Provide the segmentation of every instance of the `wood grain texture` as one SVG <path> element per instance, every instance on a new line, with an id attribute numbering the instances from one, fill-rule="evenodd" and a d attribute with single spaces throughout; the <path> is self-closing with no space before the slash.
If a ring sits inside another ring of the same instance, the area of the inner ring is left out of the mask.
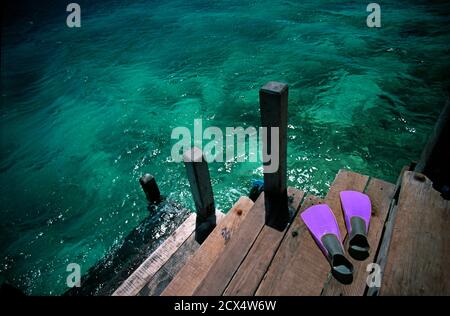
<path id="1" fill-rule="evenodd" d="M 320 295 L 329 267 L 320 250 L 310 236 L 306 226 L 298 214 L 283 239 L 280 246 L 255 294 L 259 296 L 298 295 Z M 321 203 L 322 200 L 312 195 L 308 195 L 303 202 L 299 212 L 300 213 L 310 206 Z"/>
<path id="2" fill-rule="evenodd" d="M 172 235 L 171 235 L 146 259 L 122 284 L 112 295 L 115 296 L 136 296 L 150 279 L 167 261 L 188 238 L 191 235 L 195 228 L 196 214 L 192 213 Z"/>
<path id="3" fill-rule="evenodd" d="M 324 286 L 331 275 L 329 264 L 307 229 L 300 216 L 296 216 L 293 224 L 282 243 L 263 280 L 255 295 L 320 295 Z M 324 202 L 328 204 L 333 211 L 339 224 L 342 236 L 346 231 L 339 198 L 339 192 L 343 190 L 349 190 L 364 191 L 369 177 L 345 170 L 340 170 L 335 179 L 324 201 L 322 201 L 309 195 L 301 207 L 299 214 L 310 206 L 316 204 Z M 291 235 L 293 231 L 295 231 L 296 238 Z"/>
<path id="4" fill-rule="evenodd" d="M 395 185 L 387 182 L 372 178 L 369 183 L 365 192 L 370 198 L 372 206 L 372 215 L 368 235 L 368 241 L 371 248 L 369 257 L 363 261 L 355 260 L 347 254 L 347 258 L 351 261 L 354 267 L 353 281 L 350 285 L 345 285 L 339 282 L 335 278 L 330 278 L 328 283 L 325 286 L 322 295 L 329 296 L 360 296 L 364 295 L 368 273 L 366 270 L 367 265 L 373 262 L 379 244 L 390 205 L 392 199 L 396 189 Z M 347 252 L 348 246 L 347 232 L 344 244 Z"/>
<path id="5" fill-rule="evenodd" d="M 200 245 L 195 241 L 195 235 L 193 232 L 189 237 L 178 249 L 160 269 L 151 277 L 149 281 L 142 289 L 138 294 L 138 296 L 156 296 L 160 295 L 163 291 L 185 264 L 194 254 Z"/>
<path id="6" fill-rule="evenodd" d="M 281 242 L 281 241 L 287 230 L 281 232 L 268 226 L 264 226 L 252 247 L 222 295 L 247 296 L 254 295 L 267 269 Z M 294 214 L 296 214 L 305 193 L 293 188 L 288 188 L 289 204 L 292 209 Z"/>
<path id="7" fill-rule="evenodd" d="M 175 232 L 171 235 L 145 260 L 121 285 L 112 295 L 115 296 L 129 296 L 142 295 L 139 294 L 150 281 L 158 274 L 159 270 L 165 266 L 172 256 L 176 254 L 190 238 L 195 229 L 196 215 L 194 212 L 182 224 Z M 217 211 L 216 213 L 217 221 L 219 222 L 225 217 L 224 213 Z M 191 245 L 193 247 L 198 244 L 196 243 Z"/>
<path id="8" fill-rule="evenodd" d="M 161 294 L 167 296 L 188 296 L 192 295 L 226 245 L 231 242 L 237 237 L 238 229 L 245 220 L 251 214 L 250 210 L 254 203 L 248 197 L 241 197 L 230 210 L 222 221 L 220 221 L 216 227 L 191 258 L 186 263 Z"/>
<path id="9" fill-rule="evenodd" d="M 423 175 L 414 172 L 408 171 L 404 173 L 391 240 L 380 291 L 380 295 L 450 295 L 450 242 L 450 202 L 441 198 L 440 193 L 433 189 L 431 181 Z"/>
<path id="10" fill-rule="evenodd" d="M 256 239 L 264 225 L 265 216 L 264 199 L 264 191 L 258 198 L 239 228 L 235 233 L 234 238 L 230 239 L 220 256 L 211 266 L 211 268 L 198 285 L 193 294 L 197 296 L 202 296 L 221 295 L 230 280 Z"/>
<path id="11" fill-rule="evenodd" d="M 384 271 L 386 264 L 386 260 L 393 229 L 397 208 L 397 203 L 401 187 L 403 176 L 405 172 L 411 170 L 409 166 L 404 166 L 401 171 L 397 179 L 395 186 L 395 190 L 393 198 L 390 203 L 389 209 L 386 222 L 385 221 L 384 229 L 378 249 L 375 262 L 379 265 L 380 271 Z M 379 287 L 369 287 L 366 294 L 368 296 L 377 296 L 379 293 Z"/>

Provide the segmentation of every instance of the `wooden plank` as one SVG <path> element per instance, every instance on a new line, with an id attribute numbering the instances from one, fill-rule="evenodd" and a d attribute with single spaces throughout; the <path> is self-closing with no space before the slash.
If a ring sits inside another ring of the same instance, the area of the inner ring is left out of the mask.
<path id="1" fill-rule="evenodd" d="M 440 160 L 444 156 L 443 153 L 444 148 L 448 148 L 448 133 L 450 122 L 450 99 L 447 99 L 446 103 L 443 108 L 437 120 L 426 144 L 422 152 L 421 157 L 419 161 L 414 170 L 417 172 L 423 173 L 429 175 L 433 168 L 433 164 Z M 447 130 L 447 136 L 445 134 Z"/>
<path id="2" fill-rule="evenodd" d="M 187 239 L 191 235 L 195 228 L 196 214 L 193 213 L 177 228 L 175 232 L 171 235 L 148 257 L 112 295 L 115 296 L 136 296 L 149 280 L 167 261 L 175 252 Z"/>
<path id="3" fill-rule="evenodd" d="M 389 249 L 390 242 L 394 225 L 394 221 L 397 210 L 397 205 L 393 199 L 390 206 L 389 217 L 385 225 L 385 230 L 380 244 L 379 249 L 377 256 L 376 264 L 378 264 L 380 268 L 379 269 L 380 272 L 384 271 L 386 266 L 387 256 Z M 377 284 L 377 286 L 368 287 L 366 295 L 369 296 L 378 296 L 380 288 Z M 382 274 L 379 276 L 382 277 Z"/>
<path id="4" fill-rule="evenodd" d="M 319 295 L 322 289 L 329 267 L 320 250 L 310 236 L 306 226 L 298 214 L 294 220 L 283 240 L 255 294 L 259 296 L 300 295 L 314 294 Z M 303 202 L 299 212 L 300 213 L 310 206 L 322 203 L 322 200 L 312 195 L 308 195 Z"/>
<path id="5" fill-rule="evenodd" d="M 167 286 L 181 269 L 184 265 L 194 254 L 198 249 L 200 245 L 195 241 L 195 236 L 193 232 L 190 236 L 170 258 L 149 281 L 138 294 L 140 296 L 156 296 L 160 295 Z"/>
<path id="6" fill-rule="evenodd" d="M 226 289 L 223 294 L 225 295 L 246 296 L 254 295 L 257 288 L 261 281 L 287 230 L 281 232 L 265 225 L 258 237 Z M 296 214 L 305 193 L 293 188 L 288 188 L 288 194 L 291 198 L 289 201 L 293 214 Z"/>
<path id="7" fill-rule="evenodd" d="M 449 232 L 450 222 L 450 202 L 443 199 L 437 191 L 432 188 L 432 182 L 421 174 L 409 171 L 404 174 L 392 236 L 380 291 L 380 295 L 450 295 L 450 272 L 448 268 L 450 264 L 450 236 Z"/>
<path id="8" fill-rule="evenodd" d="M 347 258 L 352 262 L 354 269 L 353 281 L 350 285 L 345 285 L 339 282 L 335 279 L 331 278 L 321 294 L 327 296 L 363 296 L 366 288 L 366 281 L 368 274 L 366 270 L 367 265 L 373 262 L 381 237 L 391 201 L 395 193 L 396 185 L 376 179 L 371 179 L 365 192 L 370 198 L 372 206 L 372 215 L 368 235 L 368 241 L 371 248 L 370 255 L 366 260 L 362 261 L 355 260 L 347 254 Z M 346 234 L 344 245 L 345 245 L 345 252 L 348 248 L 348 234 Z"/>
<path id="9" fill-rule="evenodd" d="M 185 244 L 192 234 L 195 228 L 196 214 L 192 213 L 173 234 L 166 239 L 120 286 L 112 295 L 115 296 L 136 296 L 163 266 L 164 267 L 173 255 L 178 251 L 181 246 Z M 217 221 L 221 221 L 225 215 L 219 211 L 216 213 Z"/>
<path id="10" fill-rule="evenodd" d="M 290 230 L 286 235 L 255 295 L 320 295 L 327 280 L 331 276 L 329 264 L 314 241 L 300 217 L 297 215 Z M 337 175 L 324 201 L 323 202 L 327 203 L 334 212 L 342 233 L 346 230 L 342 214 L 339 196 L 339 192 L 343 190 L 349 190 L 364 191 L 369 177 L 345 170 L 340 170 Z M 300 210 L 299 214 L 308 207 L 321 202 L 316 198 L 310 196 L 305 201 Z M 292 236 L 294 231 L 295 238 Z"/>
<path id="11" fill-rule="evenodd" d="M 375 262 L 380 266 L 380 271 L 384 271 L 385 268 L 387 255 L 392 234 L 394 220 L 396 215 L 397 207 L 397 201 L 400 193 L 401 185 L 404 173 L 412 169 L 412 166 L 404 166 L 401 171 L 396 182 L 394 195 L 392 200 L 391 200 L 386 222 L 385 223 L 384 228 L 377 252 Z M 377 296 L 379 292 L 379 287 L 369 287 L 366 294 L 368 296 Z"/>
<path id="12" fill-rule="evenodd" d="M 254 242 L 264 225 L 264 191 L 258 198 L 249 213 L 236 232 L 234 238 L 230 240 L 219 258 L 212 264 L 210 269 L 195 289 L 193 295 L 200 296 L 221 295 L 230 280 Z"/>
<path id="13" fill-rule="evenodd" d="M 159 270 L 154 275 L 138 294 L 138 296 L 159 296 L 185 264 L 194 254 L 198 249 L 200 245 L 195 239 L 195 235 L 193 232 L 189 237 Z M 225 216 L 223 212 L 217 212 L 217 222 L 219 223 Z"/>
<path id="14" fill-rule="evenodd" d="M 254 203 L 248 197 L 241 197 L 230 210 L 227 215 L 216 227 L 196 252 L 187 262 L 162 293 L 161 295 L 170 296 L 188 296 L 192 295 L 197 287 L 208 272 L 214 262 L 227 244 L 233 241 L 237 236 L 237 231 L 240 226 L 250 214 L 250 210 Z"/>

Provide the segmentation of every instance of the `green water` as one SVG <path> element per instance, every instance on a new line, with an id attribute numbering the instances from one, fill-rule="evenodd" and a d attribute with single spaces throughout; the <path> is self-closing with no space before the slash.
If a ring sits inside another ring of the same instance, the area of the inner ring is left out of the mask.
<path id="1" fill-rule="evenodd" d="M 188 1 L 165 0 L 161 1 L 106 1 L 99 4 L 82 5 L 82 26 L 79 30 L 65 27 L 65 9 L 55 18 L 19 21 L 2 30 L 0 136 L 1 159 L 0 228 L 0 281 L 6 280 L 30 294 L 60 294 L 66 290 L 67 263 L 80 263 L 83 273 L 121 242 L 123 237 L 148 214 L 138 180 L 141 174 L 148 172 L 154 174 L 164 195 L 192 208 L 193 204 L 183 165 L 170 162 L 171 130 L 179 125 L 193 128 L 193 119 L 202 118 L 205 126 L 260 126 L 258 90 L 266 81 L 278 80 L 289 84 L 288 184 L 315 194 L 325 194 L 338 169 L 346 168 L 394 182 L 403 165 L 417 159 L 445 99 L 450 80 L 450 39 L 449 6 L 443 2 L 382 1 L 382 28 L 373 29 L 366 27 L 366 1 Z M 225 212 L 241 195 L 247 194 L 251 180 L 263 176 L 259 163 L 210 163 L 210 170 L 217 207 Z"/>

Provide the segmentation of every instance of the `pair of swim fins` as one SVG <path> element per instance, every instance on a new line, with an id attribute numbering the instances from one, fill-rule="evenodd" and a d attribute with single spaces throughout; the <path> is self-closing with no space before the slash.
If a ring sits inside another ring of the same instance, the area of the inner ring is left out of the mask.
<path id="1" fill-rule="evenodd" d="M 330 263 L 332 274 L 336 279 L 342 283 L 347 284 L 351 283 L 353 279 L 353 266 L 349 260 L 344 256 L 344 250 L 338 224 L 332 211 L 328 205 L 323 204 L 310 207 L 301 213 L 301 217 L 305 223 L 314 239 Z M 346 226 L 349 238 L 349 247 L 348 252 L 355 260 L 365 260 L 369 255 L 370 248 L 367 237 L 371 214 L 371 203 L 369 197 L 365 194 L 355 191 L 343 191 L 339 193 Z"/>

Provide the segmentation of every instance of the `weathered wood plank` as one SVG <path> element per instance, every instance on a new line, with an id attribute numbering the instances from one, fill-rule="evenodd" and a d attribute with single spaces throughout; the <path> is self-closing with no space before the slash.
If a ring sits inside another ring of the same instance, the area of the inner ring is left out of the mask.
<path id="1" fill-rule="evenodd" d="M 195 236 L 193 232 L 189 237 L 169 259 L 148 282 L 138 294 L 140 296 L 156 296 L 160 295 L 167 286 L 181 269 L 184 265 L 194 254 L 198 249 L 200 245 L 195 241 Z"/>
<path id="2" fill-rule="evenodd" d="M 158 274 L 159 270 L 167 264 L 171 257 L 177 253 L 182 246 L 189 240 L 195 228 L 196 214 L 192 213 L 174 233 L 170 236 L 145 260 L 121 285 L 112 295 L 115 296 L 131 296 L 140 295 L 139 292 L 151 281 L 154 276 Z M 219 211 L 216 212 L 217 222 L 221 221 L 224 217 L 224 213 Z"/>
<path id="3" fill-rule="evenodd" d="M 248 197 L 241 197 L 230 210 L 226 216 L 216 227 L 196 252 L 186 263 L 169 284 L 161 295 L 170 296 L 183 295 L 188 296 L 192 295 L 197 287 L 208 272 L 212 265 L 224 248 L 226 244 L 234 240 L 237 236 L 238 229 L 248 216 L 254 203 Z"/>
<path id="4" fill-rule="evenodd" d="M 249 213 L 236 232 L 234 238 L 230 240 L 224 249 L 219 259 L 212 264 L 210 269 L 198 285 L 192 295 L 200 296 L 221 295 L 229 281 L 249 250 L 264 225 L 264 191 L 250 210 Z"/>
<path id="5" fill-rule="evenodd" d="M 322 295 L 328 296 L 332 295 L 337 296 L 363 296 L 366 288 L 366 281 L 368 274 L 365 269 L 369 263 L 373 262 L 381 237 L 391 201 L 395 192 L 395 185 L 387 182 L 372 178 L 369 182 L 368 186 L 365 192 L 370 198 L 372 206 L 372 215 L 368 235 L 368 241 L 371 248 L 370 255 L 366 260 L 362 261 L 355 260 L 348 255 L 347 257 L 352 263 L 354 267 L 353 281 L 350 285 L 345 285 L 339 282 L 335 278 L 330 278 L 328 283 L 324 288 Z M 348 234 L 346 233 L 344 245 L 347 252 L 348 246 Z"/>
<path id="6" fill-rule="evenodd" d="M 261 296 L 296 295 L 320 294 L 329 266 L 326 260 L 322 260 L 323 255 L 310 236 L 306 226 L 298 214 L 294 220 L 283 240 L 255 294 Z M 323 200 L 309 194 L 303 202 L 299 212 L 300 213 L 310 206 L 318 204 Z"/>
<path id="7" fill-rule="evenodd" d="M 159 296 L 185 264 L 194 254 L 200 246 L 198 242 L 195 239 L 195 235 L 193 232 L 188 238 L 169 259 L 148 282 L 138 294 L 138 296 Z M 218 223 L 226 216 L 221 212 L 216 213 Z"/>
<path id="8" fill-rule="evenodd" d="M 281 232 L 268 226 L 264 226 L 252 247 L 224 292 L 223 295 L 247 296 L 254 295 L 261 281 L 287 230 Z M 289 204 L 294 214 L 296 214 L 305 193 L 293 188 L 288 188 Z"/>
<path id="9" fill-rule="evenodd" d="M 136 296 L 139 292 L 156 272 L 160 269 L 175 252 L 187 239 L 191 235 L 195 228 L 196 214 L 192 213 L 183 223 L 183 224 L 152 253 L 130 276 L 113 294 L 113 296 Z"/>
<path id="10" fill-rule="evenodd" d="M 414 170 L 417 172 L 423 173 L 428 175 L 431 173 L 432 165 L 444 157 L 443 150 L 448 147 L 448 133 L 450 122 L 450 99 L 447 99 L 446 103 L 443 108 L 437 120 L 426 144 L 422 152 L 421 157 L 419 161 Z"/>
<path id="11" fill-rule="evenodd" d="M 327 280 L 331 276 L 329 264 L 312 238 L 299 215 L 297 215 L 290 230 L 286 235 L 255 295 L 320 295 Z M 333 211 L 339 224 L 342 236 L 346 231 L 339 198 L 339 192 L 343 190 L 349 190 L 364 191 L 369 177 L 345 170 L 340 170 L 335 179 L 324 201 L 323 202 L 327 203 Z M 315 197 L 308 197 L 303 204 L 299 213 L 300 213 L 308 207 L 321 202 Z"/>
<path id="12" fill-rule="evenodd" d="M 392 236 L 380 291 L 380 295 L 450 295 L 450 272 L 448 268 L 450 264 L 450 236 L 449 232 L 450 222 L 450 202 L 443 199 L 437 191 L 432 188 L 432 182 L 424 176 L 414 172 L 409 171 L 404 174 Z"/>
<path id="13" fill-rule="evenodd" d="M 379 265 L 380 271 L 384 271 L 385 268 L 387 255 L 392 234 L 394 220 L 395 220 L 397 208 L 397 202 L 400 192 L 403 176 L 405 172 L 411 170 L 411 166 L 404 166 L 401 171 L 397 179 L 395 186 L 395 190 L 393 198 L 390 203 L 389 209 L 387 217 L 379 246 L 377 251 L 376 258 L 375 262 Z M 366 294 L 368 296 L 374 296 L 378 295 L 379 291 L 379 287 L 369 287 Z"/>

